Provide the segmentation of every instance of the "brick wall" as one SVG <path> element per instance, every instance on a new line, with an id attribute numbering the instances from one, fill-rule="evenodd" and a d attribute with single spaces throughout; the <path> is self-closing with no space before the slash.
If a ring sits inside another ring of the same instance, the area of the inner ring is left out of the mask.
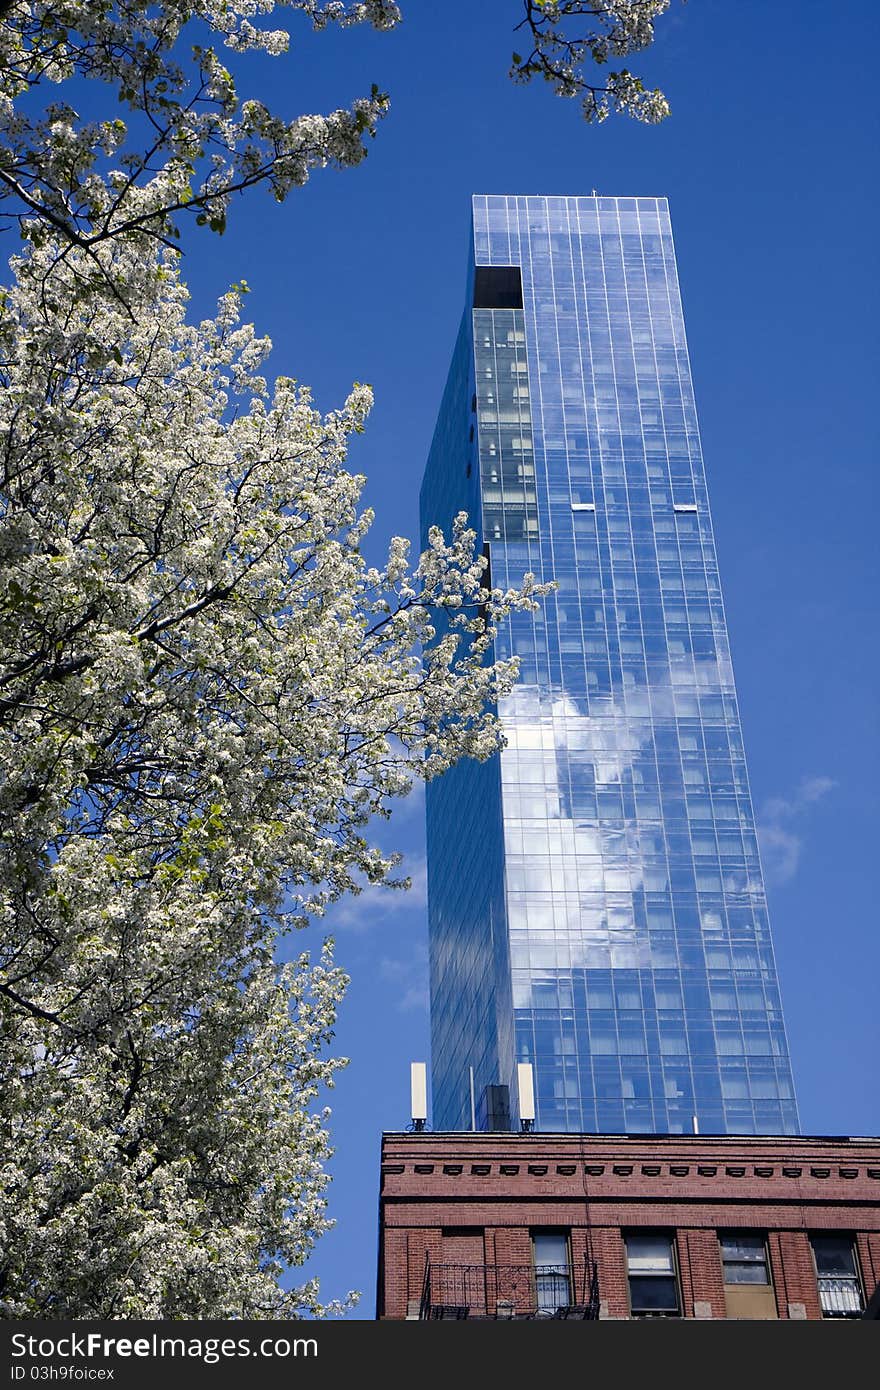
<path id="1" fill-rule="evenodd" d="M 478 1134 L 451 1134 L 386 1134 L 381 1147 L 379 1317 L 411 1317 L 422 1292 L 426 1257 L 434 1264 L 449 1263 L 452 1252 L 465 1263 L 513 1266 L 532 1264 L 531 1232 L 538 1229 L 567 1230 L 577 1291 L 585 1264 L 598 1267 L 602 1317 L 628 1318 L 629 1296 L 623 1231 L 654 1228 L 674 1234 L 684 1317 L 724 1318 L 725 1296 L 717 1232 L 724 1230 L 755 1230 L 765 1234 L 778 1317 L 817 1319 L 822 1317 L 808 1232 L 841 1232 L 854 1235 L 867 1298 L 880 1280 L 880 1139 Z"/>

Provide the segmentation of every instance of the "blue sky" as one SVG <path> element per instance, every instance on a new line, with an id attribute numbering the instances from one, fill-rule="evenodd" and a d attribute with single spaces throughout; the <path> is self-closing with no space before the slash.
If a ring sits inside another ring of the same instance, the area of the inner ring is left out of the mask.
<path id="1" fill-rule="evenodd" d="M 402 0 L 407 20 L 397 33 L 381 36 L 357 29 L 314 37 L 301 28 L 289 59 L 250 65 L 261 96 L 292 114 L 346 104 L 375 82 L 392 94 L 392 108 L 360 169 L 319 174 L 281 208 L 258 191 L 235 207 L 223 239 L 188 231 L 186 272 L 200 314 L 233 279 L 250 282 L 249 315 L 276 343 L 270 369 L 309 382 L 321 407 L 334 408 L 355 378 L 373 383 L 377 408 L 350 464 L 368 475 L 377 550 L 393 532 L 416 537 L 418 488 L 462 304 L 471 193 L 665 194 L 670 201 L 719 557 L 755 805 L 762 828 L 771 915 L 804 1133 L 860 1135 L 880 1133 L 876 1067 L 880 949 L 876 927 L 878 807 L 876 458 L 877 122 L 872 55 L 880 26 L 872 0 L 845 0 L 832 8 L 818 0 L 691 0 L 660 22 L 656 47 L 634 66 L 669 96 L 673 115 L 658 129 L 617 118 L 593 129 L 545 87 L 513 88 L 506 79 L 518 0 L 489 0 L 466 6 Z M 405 850 L 415 887 L 408 896 L 373 891 L 335 910 L 338 957 L 353 977 L 335 1043 L 352 1061 L 333 1095 L 336 1154 L 330 1206 L 339 1223 L 310 1263 L 331 1298 L 361 1288 L 360 1317 L 372 1317 L 375 1276 L 379 1135 L 408 1123 L 408 1062 L 428 1057 L 422 797 L 413 796 L 383 829 L 383 842 Z"/>

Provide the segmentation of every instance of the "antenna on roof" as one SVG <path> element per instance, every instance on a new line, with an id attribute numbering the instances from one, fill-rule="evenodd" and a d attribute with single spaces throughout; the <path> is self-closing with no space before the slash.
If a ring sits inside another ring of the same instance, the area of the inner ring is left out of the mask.
<path id="1" fill-rule="evenodd" d="M 533 1068 L 531 1063 L 517 1063 L 517 1080 L 521 1129 L 524 1132 L 531 1132 L 534 1126 L 535 1110 Z"/>
<path id="2" fill-rule="evenodd" d="M 411 1116 L 414 1132 L 424 1132 L 427 1117 L 427 1093 L 426 1064 L 422 1062 L 412 1062 L 411 1067 Z"/>

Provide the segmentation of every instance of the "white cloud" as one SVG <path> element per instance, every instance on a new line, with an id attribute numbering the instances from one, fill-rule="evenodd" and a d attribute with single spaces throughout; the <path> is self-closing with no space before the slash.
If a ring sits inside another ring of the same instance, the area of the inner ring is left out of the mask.
<path id="1" fill-rule="evenodd" d="M 358 895 L 350 895 L 329 908 L 323 922 L 331 932 L 342 931 L 365 932 L 381 926 L 390 917 L 395 917 L 406 911 L 423 911 L 427 902 L 427 867 L 425 858 L 408 858 L 395 872 L 395 877 L 410 877 L 412 885 L 409 890 L 394 889 L 378 885 L 369 886 Z"/>
<path id="2" fill-rule="evenodd" d="M 423 820 L 425 812 L 425 783 L 419 779 L 415 779 L 411 790 L 407 796 L 396 800 L 393 804 L 391 824 L 396 828 L 402 824 L 416 820 Z"/>
<path id="3" fill-rule="evenodd" d="M 772 797 L 764 805 L 758 817 L 757 829 L 765 875 L 769 882 L 779 884 L 791 881 L 797 872 L 804 838 L 790 825 L 803 817 L 811 807 L 836 786 L 836 782 L 827 776 L 815 776 L 803 779 L 791 797 Z"/>
<path id="4" fill-rule="evenodd" d="M 394 984 L 399 992 L 397 1007 L 402 1013 L 413 1010 L 427 1011 L 429 1004 L 428 969 L 427 947 L 420 945 L 412 957 L 405 959 L 383 959 L 380 963 L 380 974 L 381 978 Z"/>
<path id="5" fill-rule="evenodd" d="M 797 871 L 802 845 L 801 838 L 777 825 L 759 822 L 757 828 L 763 866 L 767 880 L 776 883 L 791 881 Z"/>

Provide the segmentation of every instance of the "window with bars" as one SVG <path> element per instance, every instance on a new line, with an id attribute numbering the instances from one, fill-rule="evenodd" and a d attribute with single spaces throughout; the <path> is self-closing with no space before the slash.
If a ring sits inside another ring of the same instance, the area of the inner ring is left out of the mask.
<path id="1" fill-rule="evenodd" d="M 862 1289 L 853 1237 L 846 1235 L 812 1235 L 811 1242 L 816 1270 L 820 1303 L 823 1317 L 828 1318 L 860 1317 L 864 1305 Z"/>
<path id="2" fill-rule="evenodd" d="M 538 1313 L 554 1314 L 559 1308 L 571 1305 L 571 1276 L 568 1234 L 563 1231 L 541 1231 L 532 1233 L 533 1260 L 535 1268 L 535 1280 Z"/>

